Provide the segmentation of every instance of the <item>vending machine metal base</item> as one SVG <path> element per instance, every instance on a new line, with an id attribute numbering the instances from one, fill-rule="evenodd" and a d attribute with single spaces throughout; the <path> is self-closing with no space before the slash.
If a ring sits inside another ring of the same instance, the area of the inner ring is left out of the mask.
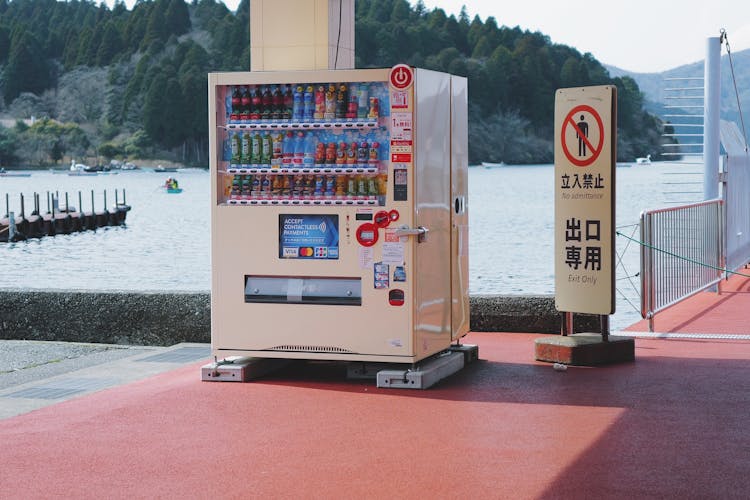
<path id="1" fill-rule="evenodd" d="M 425 359 L 414 365 L 367 362 L 347 362 L 347 378 L 375 380 L 378 388 L 426 389 L 464 368 L 468 364 L 478 359 L 478 346 L 466 344 L 452 346 L 447 350 Z M 257 379 L 288 366 L 291 360 L 281 359 L 233 357 L 202 366 L 201 379 L 205 381 L 228 382 L 247 382 Z"/>
<path id="2" fill-rule="evenodd" d="M 373 362 L 411 366 L 444 352 L 469 332 L 468 267 L 468 198 L 467 81 L 462 77 L 400 65 L 387 69 L 230 73 L 209 74 L 211 209 L 211 343 L 216 360 L 235 356 L 266 359 L 338 360 L 344 362 Z"/>

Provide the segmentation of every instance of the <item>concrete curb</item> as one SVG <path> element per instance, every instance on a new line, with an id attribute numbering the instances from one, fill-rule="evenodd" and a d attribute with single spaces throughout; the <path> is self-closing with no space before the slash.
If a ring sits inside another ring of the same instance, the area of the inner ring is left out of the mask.
<path id="1" fill-rule="evenodd" d="M 113 291 L 109 292 L 4 290 L 0 292 L 0 340 L 34 340 L 168 346 L 184 342 L 210 343 L 210 293 L 177 292 L 173 293 Z M 471 331 L 543 333 L 557 334 L 560 330 L 560 317 L 554 306 L 554 296 L 475 295 L 471 299 Z M 598 318 L 586 315 L 576 315 L 574 330 L 599 333 Z"/>

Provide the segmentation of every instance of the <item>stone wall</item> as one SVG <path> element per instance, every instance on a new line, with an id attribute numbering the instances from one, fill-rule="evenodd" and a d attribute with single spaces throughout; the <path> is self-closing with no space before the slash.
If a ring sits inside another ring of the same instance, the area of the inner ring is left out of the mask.
<path id="1" fill-rule="evenodd" d="M 181 342 L 210 342 L 210 293 L 159 293 L 51 291 L 0 291 L 0 339 L 44 340 L 143 345 L 171 345 Z M 554 307 L 554 296 L 518 296 L 482 295 L 471 297 L 471 331 L 492 331 L 558 334 L 560 330 L 560 317 Z M 578 314 L 575 319 L 575 331 L 599 332 L 598 318 Z"/>

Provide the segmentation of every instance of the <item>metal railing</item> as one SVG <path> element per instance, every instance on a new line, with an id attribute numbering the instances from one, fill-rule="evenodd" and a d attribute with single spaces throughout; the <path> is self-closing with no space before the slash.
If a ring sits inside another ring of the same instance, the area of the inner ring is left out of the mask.
<path id="1" fill-rule="evenodd" d="M 724 264 L 723 223 L 723 200 L 710 200 L 681 206 L 642 212 L 640 220 L 641 236 L 641 316 L 649 321 L 649 331 L 653 331 L 653 319 L 655 314 L 698 292 L 717 284 L 721 281 Z"/>

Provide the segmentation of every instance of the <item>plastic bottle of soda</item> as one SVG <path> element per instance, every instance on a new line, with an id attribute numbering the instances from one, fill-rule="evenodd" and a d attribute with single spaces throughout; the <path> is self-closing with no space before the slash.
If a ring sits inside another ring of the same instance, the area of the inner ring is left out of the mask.
<path id="1" fill-rule="evenodd" d="M 262 99 L 261 88 L 258 84 L 254 90 L 251 97 L 250 120 L 255 121 L 260 120 L 263 109 L 262 104 Z"/>
<path id="2" fill-rule="evenodd" d="M 239 119 L 242 121 L 247 121 L 250 119 L 251 105 L 251 98 L 250 93 L 248 88 L 243 86 L 240 92 L 240 115 Z"/>
<path id="3" fill-rule="evenodd" d="M 230 137 L 231 155 L 230 164 L 236 165 L 242 163 L 242 143 L 241 133 L 233 133 Z"/>
<path id="4" fill-rule="evenodd" d="M 289 121 L 292 119 L 293 113 L 293 106 L 294 100 L 292 88 L 289 84 L 287 84 L 284 91 L 283 96 L 283 107 L 282 120 Z"/>
<path id="5" fill-rule="evenodd" d="M 304 136 L 302 132 L 298 132 L 294 140 L 294 146 L 293 167 L 298 168 L 302 168 L 304 163 Z"/>
<path id="6" fill-rule="evenodd" d="M 270 167 L 273 153 L 273 140 L 270 134 L 266 131 L 262 137 L 261 148 L 261 156 L 260 163 L 266 167 Z"/>
<path id="7" fill-rule="evenodd" d="M 240 163 L 245 164 L 251 163 L 251 141 L 252 143 L 251 135 L 248 131 L 242 134 L 241 141 L 241 159 Z"/>
<path id="8" fill-rule="evenodd" d="M 272 108 L 271 119 L 277 121 L 283 118 L 283 95 L 278 85 L 273 86 L 272 99 Z"/>
<path id="9" fill-rule="evenodd" d="M 367 179 L 367 195 L 371 197 L 376 197 L 379 193 L 376 176 L 369 176 Z"/>
<path id="10" fill-rule="evenodd" d="M 296 122 L 301 122 L 304 117 L 304 99 L 303 101 L 304 87 L 301 85 L 296 85 L 293 95 L 293 105 L 292 120 Z"/>
<path id="11" fill-rule="evenodd" d="M 316 175 L 314 182 L 314 189 L 313 196 L 318 197 L 322 197 L 325 192 L 325 187 L 326 183 L 323 175 Z"/>
<path id="12" fill-rule="evenodd" d="M 243 180 L 241 182 L 241 196 L 246 199 L 249 199 L 251 196 L 251 176 L 243 176 Z"/>
<path id="13" fill-rule="evenodd" d="M 270 86 L 265 86 L 264 91 L 263 89 L 261 100 L 262 104 L 261 115 L 261 119 L 266 121 L 270 120 L 273 112 L 273 98 Z"/>
<path id="14" fill-rule="evenodd" d="M 250 163 L 256 165 L 261 163 L 262 142 L 262 138 L 260 132 L 256 132 L 251 138 L 250 151 Z"/>
<path id="15" fill-rule="evenodd" d="M 304 139 L 304 149 L 303 164 L 305 168 L 313 168 L 315 164 L 316 140 L 315 136 L 312 133 L 308 132 Z"/>
<path id="16" fill-rule="evenodd" d="M 313 117 L 315 121 L 321 121 L 324 119 L 325 111 L 325 86 L 321 84 L 315 87 L 314 98 L 314 115 Z"/>
<path id="17" fill-rule="evenodd" d="M 313 86 L 311 85 L 307 85 L 304 90 L 303 99 L 304 104 L 303 119 L 306 122 L 313 122 L 315 108 Z"/>
<path id="18" fill-rule="evenodd" d="M 231 106 L 230 121 L 236 121 L 240 120 L 241 110 L 242 106 L 242 102 L 241 91 L 240 86 L 234 86 L 233 91 L 231 97 Z"/>
<path id="19" fill-rule="evenodd" d="M 271 182 L 270 177 L 269 175 L 263 175 L 260 181 L 260 193 L 262 197 L 268 196 L 270 193 Z"/>
<path id="20" fill-rule="evenodd" d="M 369 102 L 368 87 L 365 83 L 361 83 L 358 87 L 358 101 L 357 118 L 362 119 L 367 118 L 369 110 Z"/>
<path id="21" fill-rule="evenodd" d="M 361 175 L 357 177 L 357 196 L 363 197 L 368 195 L 367 183 L 366 180 L 365 176 Z"/>

